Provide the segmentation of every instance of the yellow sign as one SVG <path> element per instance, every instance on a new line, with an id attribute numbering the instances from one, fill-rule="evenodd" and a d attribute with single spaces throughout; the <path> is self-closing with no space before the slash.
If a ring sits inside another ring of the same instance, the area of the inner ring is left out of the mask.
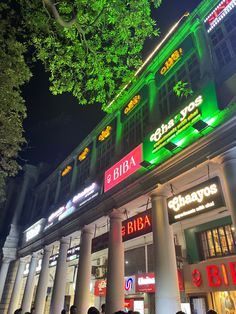
<path id="1" fill-rule="evenodd" d="M 139 95 L 137 95 L 132 98 L 132 99 L 125 108 L 124 110 L 124 114 L 126 115 L 130 113 L 129 112 L 133 110 L 138 103 L 140 102 L 141 98 L 141 96 Z"/>
<path id="2" fill-rule="evenodd" d="M 61 173 L 61 176 L 65 176 L 66 175 L 72 170 L 72 166 L 68 165 L 68 167 L 67 165 Z"/>
<path id="3" fill-rule="evenodd" d="M 180 60 L 182 55 L 183 55 L 183 50 L 184 49 L 180 48 L 176 50 L 171 54 L 171 55 L 166 61 L 163 67 L 161 68 L 160 73 L 162 75 L 166 75 L 169 70 Z"/>
<path id="4" fill-rule="evenodd" d="M 106 138 L 110 136 L 112 128 L 109 124 L 101 133 L 98 138 L 99 141 L 101 142 L 105 140 Z"/>
<path id="5" fill-rule="evenodd" d="M 90 150 L 87 146 L 79 156 L 78 154 L 78 160 L 80 161 L 84 161 L 82 160 L 86 159 L 87 155 L 89 154 Z"/>

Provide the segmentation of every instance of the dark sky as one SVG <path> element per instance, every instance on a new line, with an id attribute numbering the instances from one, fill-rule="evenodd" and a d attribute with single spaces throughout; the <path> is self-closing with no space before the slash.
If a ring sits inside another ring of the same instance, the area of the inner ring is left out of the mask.
<path id="1" fill-rule="evenodd" d="M 25 99 L 28 112 L 28 116 L 24 123 L 25 134 L 28 144 L 21 154 L 22 158 L 29 163 L 36 164 L 40 162 L 46 162 L 53 166 L 64 159 L 84 138 L 102 118 L 104 114 L 98 106 L 82 106 L 78 104 L 75 98 L 68 94 L 57 96 L 50 95 L 49 88 L 48 77 L 44 70 L 42 65 L 38 63 L 33 69 L 33 77 L 28 85 L 24 87 L 23 94 Z M 161 32 L 162 37 L 168 29 L 187 11 L 192 11 L 200 2 L 200 0 L 163 0 L 163 4 L 153 15 Z M 148 54 L 161 38 L 157 38 L 154 42 L 147 42 L 144 54 Z"/>

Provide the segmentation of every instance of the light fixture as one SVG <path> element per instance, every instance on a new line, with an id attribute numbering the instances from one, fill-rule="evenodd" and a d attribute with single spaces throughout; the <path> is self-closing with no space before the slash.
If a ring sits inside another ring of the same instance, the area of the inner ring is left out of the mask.
<path id="1" fill-rule="evenodd" d="M 153 166 L 149 161 L 144 160 L 139 164 L 144 168 L 149 169 Z"/>
<path id="2" fill-rule="evenodd" d="M 128 264 L 130 262 L 126 261 L 125 260 L 125 264 Z"/>
<path id="3" fill-rule="evenodd" d="M 205 122 L 202 120 L 200 120 L 198 121 L 194 124 L 191 126 L 194 128 L 199 132 L 200 132 L 207 128 L 208 127 L 210 126 Z"/>
<path id="4" fill-rule="evenodd" d="M 172 152 L 173 151 L 179 147 L 180 146 L 178 146 L 175 144 L 171 142 L 170 142 L 168 143 L 164 146 L 167 150 L 168 150 Z"/>

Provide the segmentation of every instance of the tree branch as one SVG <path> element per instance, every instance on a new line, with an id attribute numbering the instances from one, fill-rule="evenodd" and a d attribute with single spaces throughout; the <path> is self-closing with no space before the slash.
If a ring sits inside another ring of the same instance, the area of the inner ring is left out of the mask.
<path id="1" fill-rule="evenodd" d="M 76 23 L 76 17 L 73 18 L 69 21 L 65 21 L 60 15 L 56 7 L 55 3 L 54 3 L 50 0 L 43 0 L 43 3 L 45 6 L 47 8 L 51 11 L 55 19 L 58 23 L 60 25 L 63 27 L 70 28 Z"/>

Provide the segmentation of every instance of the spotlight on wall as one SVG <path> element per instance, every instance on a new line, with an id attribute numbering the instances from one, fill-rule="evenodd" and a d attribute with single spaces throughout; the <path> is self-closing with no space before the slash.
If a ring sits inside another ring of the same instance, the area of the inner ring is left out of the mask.
<path id="1" fill-rule="evenodd" d="M 171 142 L 170 142 L 168 143 L 164 146 L 164 147 L 171 152 L 178 148 L 178 147 L 180 147 L 175 144 Z"/>
<path id="2" fill-rule="evenodd" d="M 202 120 L 197 121 L 195 124 L 194 123 L 192 127 L 194 128 L 199 132 L 200 132 L 207 128 L 208 127 L 210 126 L 205 122 Z"/>
<path id="3" fill-rule="evenodd" d="M 149 162 L 145 160 L 143 160 L 140 164 L 143 168 L 150 169 L 154 166 Z"/>

